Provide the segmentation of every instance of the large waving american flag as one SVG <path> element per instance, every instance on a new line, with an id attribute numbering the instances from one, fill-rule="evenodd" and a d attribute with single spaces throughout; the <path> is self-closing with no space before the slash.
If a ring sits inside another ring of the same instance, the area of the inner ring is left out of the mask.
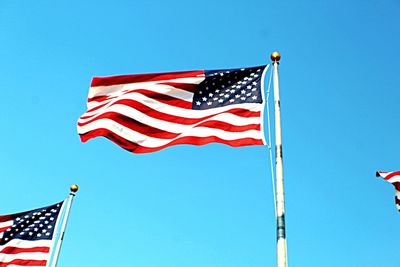
<path id="1" fill-rule="evenodd" d="M 33 267 L 42 266 L 48 266 L 50 256 L 54 241 L 54 232 L 57 227 L 57 222 L 63 202 L 50 206 L 15 214 L 0 216 L 0 267 L 33 266 Z"/>
<path id="2" fill-rule="evenodd" d="M 383 178 L 387 181 L 391 183 L 395 188 L 395 203 L 398 210 L 399 212 L 400 210 L 400 171 L 388 172 L 379 171 L 375 173 L 378 178 L 379 176 Z"/>
<path id="3" fill-rule="evenodd" d="M 88 109 L 79 119 L 77 129 L 82 142 L 98 136 L 103 136 L 111 140 L 123 148 L 134 153 L 147 153 L 157 151 L 172 145 L 183 144 L 202 145 L 214 142 L 222 143 L 235 147 L 251 145 L 265 145 L 263 126 L 263 112 L 264 108 L 263 83 L 268 65 L 249 68 L 203 71 L 205 70 L 179 72 L 98 77 L 93 78 L 89 92 L 87 105 Z"/>

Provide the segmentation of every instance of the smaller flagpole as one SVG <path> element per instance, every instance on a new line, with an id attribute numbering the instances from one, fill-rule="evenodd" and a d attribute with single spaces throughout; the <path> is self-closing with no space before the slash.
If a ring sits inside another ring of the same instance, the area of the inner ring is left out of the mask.
<path id="1" fill-rule="evenodd" d="M 70 193 L 67 201 L 67 205 L 60 231 L 60 235 L 57 241 L 56 247 L 53 255 L 51 267 L 55 267 L 57 264 L 64 236 L 66 227 L 68 220 L 72 202 L 76 192 L 79 190 L 78 185 L 74 184 L 70 186 Z"/>
<path id="2" fill-rule="evenodd" d="M 276 170 L 276 211 L 277 233 L 277 267 L 287 267 L 287 249 L 286 238 L 284 193 L 283 172 L 282 136 L 281 124 L 280 101 L 280 97 L 279 84 L 278 69 L 279 61 L 281 57 L 278 51 L 271 54 L 271 59 L 273 62 L 273 72 L 274 94 L 275 123 L 275 148 Z"/>

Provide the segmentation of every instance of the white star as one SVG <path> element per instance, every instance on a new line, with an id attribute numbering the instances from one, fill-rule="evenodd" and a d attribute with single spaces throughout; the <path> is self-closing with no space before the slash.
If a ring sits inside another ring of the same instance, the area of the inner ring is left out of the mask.
<path id="1" fill-rule="evenodd" d="M 250 76 L 254 76 L 256 74 L 252 73 L 251 72 Z"/>
<path id="2" fill-rule="evenodd" d="M 214 91 L 217 93 L 219 93 L 221 91 L 218 89 Z"/>
<path id="3" fill-rule="evenodd" d="M 253 76 L 255 77 L 259 77 L 259 75 L 257 74 L 255 75 Z"/>
<path id="4" fill-rule="evenodd" d="M 241 100 L 244 100 L 242 101 L 246 100 L 246 97 L 241 97 Z"/>
<path id="5" fill-rule="evenodd" d="M 219 99 L 218 102 L 221 103 L 223 102 L 223 99 Z"/>
<path id="6" fill-rule="evenodd" d="M 208 106 L 212 105 L 212 102 L 207 102 L 207 105 L 210 105 Z"/>
<path id="7" fill-rule="evenodd" d="M 202 104 L 201 103 L 200 101 L 196 101 L 196 105 L 198 106 Z"/>
<path id="8" fill-rule="evenodd" d="M 225 74 L 221 73 L 220 72 L 220 76 L 223 76 Z"/>
<path id="9" fill-rule="evenodd" d="M 245 90 L 241 90 L 241 93 L 244 94 L 247 92 Z"/>
<path id="10" fill-rule="evenodd" d="M 257 96 L 254 95 L 253 97 L 252 95 L 252 99 L 255 100 L 257 99 Z"/>
<path id="11" fill-rule="evenodd" d="M 236 94 L 235 97 L 238 98 L 241 96 L 238 94 Z"/>
<path id="12" fill-rule="evenodd" d="M 230 90 L 230 93 L 233 93 L 231 94 L 235 93 L 235 90 L 231 89 L 233 90 Z M 240 89 L 240 86 L 239 87 Z"/>
<path id="13" fill-rule="evenodd" d="M 246 96 L 250 96 L 251 94 L 252 93 L 247 93 Z"/>
<path id="14" fill-rule="evenodd" d="M 217 97 L 214 97 L 213 100 L 216 101 L 220 98 Z"/>
<path id="15" fill-rule="evenodd" d="M 229 97 L 229 94 L 225 94 L 224 97 L 227 98 Z"/>
<path id="16" fill-rule="evenodd" d="M 200 91 L 199 90 L 199 94 L 202 94 L 204 92 Z"/>
<path id="17" fill-rule="evenodd" d="M 232 103 L 236 100 L 234 99 L 233 99 L 228 100 Z"/>
<path id="18" fill-rule="evenodd" d="M 262 69 L 257 69 L 257 72 L 260 72 L 261 70 Z"/>
<path id="19" fill-rule="evenodd" d="M 252 82 L 253 85 L 257 85 L 257 82 Z"/>
<path id="20" fill-rule="evenodd" d="M 253 86 L 249 85 L 248 84 L 247 89 L 251 89 L 252 87 Z"/>
<path id="21" fill-rule="evenodd" d="M 203 101 L 207 101 L 207 98 L 205 97 L 202 98 Z"/>
<path id="22" fill-rule="evenodd" d="M 209 93 L 209 97 L 212 97 L 213 95 L 213 93 Z"/>

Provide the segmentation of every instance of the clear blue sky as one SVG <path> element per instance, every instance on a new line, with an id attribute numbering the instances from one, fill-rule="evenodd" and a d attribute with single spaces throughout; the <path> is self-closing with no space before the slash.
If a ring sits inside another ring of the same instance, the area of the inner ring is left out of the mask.
<path id="1" fill-rule="evenodd" d="M 86 108 L 86 98 L 92 76 L 200 69 L 236 68 L 269 63 L 269 54 L 276 49 L 282 53 L 280 69 L 289 266 L 397 267 L 400 215 L 394 206 L 394 187 L 374 176 L 375 170 L 400 170 L 400 105 L 400 49 L 400 4 L 398 0 L 372 1 L 210 1 L 76 1 L 23 1 L 1 0 L 0 6 L 0 82 L 2 99 L 0 109 L 1 132 L 0 151 L 2 191 L 0 195 L 0 214 L 13 213 L 54 203 L 66 197 L 71 183 L 79 183 L 80 189 L 74 203 L 58 267 L 117 266 L 163 267 L 262 267 L 275 265 L 275 225 L 268 153 L 265 147 L 233 148 L 219 144 L 203 146 L 175 146 L 155 153 L 135 155 L 121 149 L 105 138 L 98 138 L 82 144 L 76 131 L 76 121 Z"/>

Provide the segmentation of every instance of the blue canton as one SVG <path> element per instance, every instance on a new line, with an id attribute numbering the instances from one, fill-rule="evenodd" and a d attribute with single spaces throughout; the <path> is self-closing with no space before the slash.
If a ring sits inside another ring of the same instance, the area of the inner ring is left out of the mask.
<path id="1" fill-rule="evenodd" d="M 262 74 L 265 66 L 259 66 L 259 67 L 236 69 L 205 71 L 205 80 L 198 85 L 193 97 L 192 108 L 196 110 L 201 110 L 215 108 L 234 104 L 251 103 L 262 103 L 262 91 L 261 93 Z"/>
<path id="2" fill-rule="evenodd" d="M 13 219 L 13 225 L 5 231 L 3 236 L 0 240 L 0 245 L 3 245 L 13 239 L 32 240 L 51 240 L 53 236 L 55 226 L 60 212 L 63 201 L 54 205 L 25 212 L 20 213 L 11 215 Z"/>

